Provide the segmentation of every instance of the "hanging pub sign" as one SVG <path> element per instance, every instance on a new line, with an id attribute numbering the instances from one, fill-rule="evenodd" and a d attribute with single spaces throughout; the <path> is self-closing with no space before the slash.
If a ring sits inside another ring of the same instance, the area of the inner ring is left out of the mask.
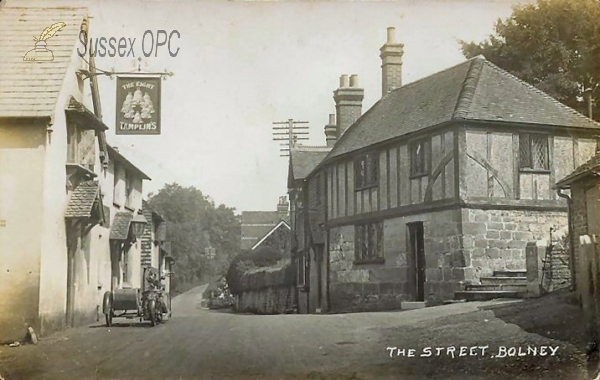
<path id="1" fill-rule="evenodd" d="M 124 77 L 118 76 L 117 81 L 116 108 L 116 124 L 115 126 L 117 135 L 152 135 L 161 133 L 160 115 L 161 77 L 142 77 L 138 76 Z"/>

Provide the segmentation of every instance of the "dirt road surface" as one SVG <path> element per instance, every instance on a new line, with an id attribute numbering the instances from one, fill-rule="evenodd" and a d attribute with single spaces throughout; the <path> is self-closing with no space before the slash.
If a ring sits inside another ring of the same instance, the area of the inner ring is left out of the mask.
<path id="1" fill-rule="evenodd" d="M 411 311 L 321 315 L 243 315 L 204 309 L 201 305 L 203 287 L 198 287 L 173 299 L 173 317 L 167 322 L 155 327 L 125 319 L 116 319 L 110 329 L 100 323 L 59 332 L 43 339 L 36 345 L 26 345 L 15 348 L 0 346 L 0 376 L 7 380 L 28 379 L 39 380 L 120 379 L 345 379 L 585 379 L 585 356 L 577 345 L 550 334 L 529 332 L 517 325 L 507 308 L 514 307 L 502 302 L 473 302 L 435 307 Z M 498 353 L 501 347 L 515 347 L 537 347 L 538 355 L 502 357 Z M 489 346 L 485 355 L 459 356 L 460 346 L 473 347 Z M 541 346 L 554 347 L 555 355 L 539 356 Z M 428 346 L 434 351 L 432 357 L 420 357 Z M 449 355 L 449 346 L 457 347 L 455 354 Z M 435 356 L 435 347 L 443 347 L 441 354 Z M 401 355 L 390 347 L 407 350 Z M 409 357 L 410 348 L 415 349 L 415 357 Z M 555 310 L 559 314 L 570 311 L 566 310 Z"/>

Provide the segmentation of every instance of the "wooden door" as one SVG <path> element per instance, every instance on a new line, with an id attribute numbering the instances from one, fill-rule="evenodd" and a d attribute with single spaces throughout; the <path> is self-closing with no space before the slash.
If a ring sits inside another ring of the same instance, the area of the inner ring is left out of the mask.
<path id="1" fill-rule="evenodd" d="M 425 276 L 425 264 L 424 239 L 423 222 L 416 222 L 408 224 L 409 235 L 410 275 L 413 285 L 415 301 L 424 301 L 424 294 L 425 292 L 424 287 L 426 279 Z"/>

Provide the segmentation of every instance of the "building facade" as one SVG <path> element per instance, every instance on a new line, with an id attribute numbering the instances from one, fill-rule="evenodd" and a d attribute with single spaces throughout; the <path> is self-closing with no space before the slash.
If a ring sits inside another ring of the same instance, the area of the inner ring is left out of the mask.
<path id="1" fill-rule="evenodd" d="M 569 216 L 570 224 L 569 228 L 570 242 L 573 248 L 573 261 L 572 272 L 576 293 L 583 309 L 587 325 L 590 347 L 596 347 L 596 357 L 600 341 L 600 222 L 600 177 L 600 149 L 595 156 L 558 182 L 556 186 L 559 193 L 567 194 L 569 201 Z"/>
<path id="2" fill-rule="evenodd" d="M 142 206 L 142 184 L 148 177 L 107 143 L 104 134 L 108 128 L 96 114 L 85 103 L 89 96 L 80 70 L 90 68 L 77 54 L 78 35 L 81 30 L 87 31 L 87 10 L 83 8 L 57 8 L 6 8 L 0 14 L 0 23 L 12 32 L 11 37 L 0 40 L 0 48 L 3 52 L 2 75 L 0 82 L 0 341 L 22 340 L 29 326 L 42 335 L 65 327 L 86 324 L 97 320 L 104 291 L 124 286 L 139 286 L 141 269 L 139 237 L 131 235 L 131 225 Z M 63 21 L 66 25 L 49 40 L 48 46 L 53 52 L 53 62 L 25 62 L 23 58 L 32 35 L 39 35 L 48 24 Z"/>
<path id="3" fill-rule="evenodd" d="M 337 139 L 330 151 L 304 181 L 315 186 L 303 203 L 325 205 L 323 255 L 327 284 L 313 290 L 327 293 L 328 311 L 351 311 L 399 308 L 402 301 L 426 301 L 434 304 L 451 298 L 467 284 L 475 284 L 496 270 L 525 269 L 525 248 L 528 242 L 546 237 L 551 229 L 567 225 L 567 203 L 553 191 L 553 183 L 593 156 L 600 125 L 492 64 L 480 56 L 407 85 L 401 83 L 403 45 L 394 42 L 394 30 L 390 27 L 386 44 L 381 48 L 382 68 L 382 98 L 365 113 L 361 114 L 362 93 L 356 76 L 342 76 L 339 89 L 334 92 L 337 115 Z M 320 231 L 310 224 L 310 216 L 304 215 L 304 240 L 319 240 Z"/>

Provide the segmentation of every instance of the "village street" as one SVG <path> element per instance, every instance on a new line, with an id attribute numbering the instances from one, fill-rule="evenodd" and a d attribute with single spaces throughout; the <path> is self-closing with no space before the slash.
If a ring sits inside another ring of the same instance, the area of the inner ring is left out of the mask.
<path id="1" fill-rule="evenodd" d="M 420 379 L 424 378 L 465 379 L 576 379 L 583 378 L 584 355 L 575 347 L 579 338 L 567 327 L 578 322 L 564 315 L 573 314 L 576 306 L 563 303 L 544 311 L 544 300 L 511 303 L 494 301 L 463 303 L 410 311 L 327 315 L 277 315 L 269 316 L 245 315 L 200 308 L 201 296 L 204 287 L 199 287 L 173 299 L 174 316 L 167 323 L 154 328 L 124 319 L 116 321 L 110 330 L 100 323 L 57 333 L 42 340 L 37 344 L 13 348 L 0 346 L 0 373 L 5 380 L 28 379 L 224 379 Z M 426 358 L 399 356 L 390 357 L 388 347 L 413 348 L 419 353 L 425 347 L 452 346 L 489 347 L 483 358 L 479 348 L 473 351 L 477 356 L 458 357 L 458 348 L 454 359 L 446 350 L 438 357 Z M 499 346 L 514 347 L 553 346 L 557 355 L 542 357 L 492 358 Z M 527 310 L 536 311 L 549 319 L 521 323 L 532 316 Z M 525 331 L 513 322 L 529 326 L 556 340 Z M 560 326 L 546 325 L 551 320 L 560 321 Z"/>

